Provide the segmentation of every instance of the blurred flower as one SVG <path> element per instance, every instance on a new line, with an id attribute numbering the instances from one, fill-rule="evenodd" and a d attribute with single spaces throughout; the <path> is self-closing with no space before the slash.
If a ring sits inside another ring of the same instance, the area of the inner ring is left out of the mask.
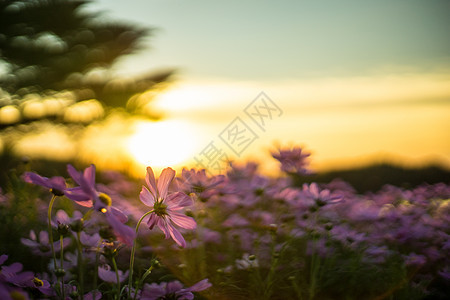
<path id="1" fill-rule="evenodd" d="M 53 177 L 51 178 L 43 177 L 35 173 L 31 172 L 25 172 L 22 177 L 24 181 L 30 183 L 42 186 L 48 188 L 54 195 L 59 196 L 63 196 L 65 192 L 66 188 L 66 183 L 64 178 L 59 176 Z"/>
<path id="2" fill-rule="evenodd" d="M 79 293 L 76 286 L 74 286 L 70 284 L 64 284 L 64 288 L 67 300 L 70 299 L 79 299 Z M 81 298 L 81 299 L 86 300 L 99 300 L 102 298 L 102 294 L 99 290 L 93 290 L 89 292 L 84 294 Z"/>
<path id="3" fill-rule="evenodd" d="M 175 171 L 171 168 L 167 168 L 162 171 L 157 185 L 152 168 L 147 166 L 147 174 L 145 179 L 148 187 L 143 186 L 140 195 L 140 200 L 146 205 L 152 208 L 152 212 L 147 223 L 151 230 L 156 225 L 164 232 L 166 239 L 170 237 L 181 247 L 185 247 L 186 243 L 183 237 L 174 224 L 182 228 L 189 229 L 193 229 L 196 227 L 196 223 L 193 218 L 187 216 L 179 212 L 181 210 L 185 207 L 193 204 L 192 199 L 184 193 L 180 192 L 176 192 L 171 194 L 168 193 L 169 185 L 172 181 L 175 175 Z"/>
<path id="4" fill-rule="evenodd" d="M 178 184 L 178 189 L 181 190 L 187 194 L 195 193 L 201 201 L 206 201 L 206 200 L 219 192 L 218 188 L 216 187 L 225 181 L 225 177 L 222 175 L 208 177 L 204 169 L 199 171 L 192 169 L 191 170 L 183 169 L 181 177 L 177 179 Z"/>
<path id="5" fill-rule="evenodd" d="M 201 281 L 188 288 L 183 288 L 183 285 L 178 281 L 168 282 L 163 282 L 159 284 L 154 283 L 150 284 L 145 284 L 141 294 L 141 299 L 146 300 L 171 299 L 184 300 L 191 300 L 195 298 L 192 292 L 199 292 L 211 287 L 211 282 L 210 284 L 207 278 Z"/>
<path id="6" fill-rule="evenodd" d="M 17 299 L 26 300 L 30 299 L 25 291 L 16 287 L 12 287 L 5 285 L 0 282 L 0 299 L 5 300 L 13 300 Z"/>
<path id="7" fill-rule="evenodd" d="M 49 236 L 47 231 L 39 231 L 39 239 L 34 230 L 31 230 L 29 234 L 30 239 L 22 238 L 20 239 L 22 243 L 30 248 L 32 252 L 36 255 L 43 256 L 49 256 L 52 254 L 49 240 Z M 53 246 L 55 251 L 60 251 L 61 247 L 60 241 L 54 241 Z M 70 238 L 63 238 L 63 248 L 67 247 L 71 242 Z"/>
<path id="8" fill-rule="evenodd" d="M 303 192 L 305 193 L 306 197 L 308 197 L 314 200 L 316 205 L 319 207 L 330 204 L 334 204 L 342 201 L 344 196 L 336 194 L 332 194 L 329 190 L 325 189 L 324 189 L 320 191 L 318 185 L 315 183 L 311 183 L 310 185 L 304 184 L 303 187 Z"/>
<path id="9" fill-rule="evenodd" d="M 310 156 L 310 153 L 305 153 L 301 147 L 295 147 L 291 149 L 278 149 L 278 153 L 273 151 L 271 156 L 278 160 L 281 164 L 281 170 L 287 173 L 291 173 L 301 175 L 306 175 L 312 172 L 305 167 L 309 164 L 306 159 Z"/>
<path id="10" fill-rule="evenodd" d="M 13 263 L 10 265 L 3 265 L 8 258 L 8 255 L 0 255 L 0 283 L 9 283 L 19 287 L 32 287 L 33 285 L 32 281 L 34 277 L 33 273 L 28 271 L 22 272 L 24 266 L 20 263 Z"/>
<path id="11" fill-rule="evenodd" d="M 427 260 L 425 256 L 414 253 L 411 253 L 407 255 L 402 256 L 404 257 L 404 262 L 406 266 L 421 266 L 425 264 Z"/>
<path id="12" fill-rule="evenodd" d="M 95 166 L 92 165 L 85 169 L 83 173 L 77 171 L 72 165 L 68 165 L 68 171 L 70 175 L 79 186 L 74 188 L 71 188 L 67 190 L 66 196 L 83 206 L 92 207 L 96 210 L 104 214 L 108 223 L 112 228 L 118 239 L 122 242 L 130 246 L 131 246 L 136 234 L 134 230 L 125 224 L 128 220 L 127 216 L 118 209 L 112 206 L 112 201 L 110 197 L 104 193 L 98 191 L 95 186 Z"/>
<path id="13" fill-rule="evenodd" d="M 50 282 L 44 279 L 40 279 L 36 277 L 34 277 L 32 281 L 35 288 L 39 290 L 42 293 L 47 296 L 55 296 L 55 291 L 51 286 Z"/>
<path id="14" fill-rule="evenodd" d="M 248 220 L 241 216 L 237 214 L 233 214 L 227 218 L 222 224 L 222 226 L 230 228 L 233 227 L 245 227 L 250 225 L 250 223 Z"/>
<path id="15" fill-rule="evenodd" d="M 249 255 L 248 253 L 245 253 L 242 258 L 243 259 L 236 259 L 236 261 L 235 261 L 237 269 L 243 270 L 247 270 L 253 268 L 257 268 L 259 267 L 259 263 L 257 258 L 253 255 Z"/>
<path id="16" fill-rule="evenodd" d="M 104 266 L 99 266 L 98 269 L 98 275 L 103 281 L 111 283 L 116 283 L 117 279 L 116 274 L 114 270 L 113 269 L 112 271 L 110 266 L 106 264 L 102 265 Z M 128 278 L 129 270 L 128 270 L 124 273 L 123 271 L 119 270 L 118 269 L 119 281 L 122 282 L 127 278 Z"/>

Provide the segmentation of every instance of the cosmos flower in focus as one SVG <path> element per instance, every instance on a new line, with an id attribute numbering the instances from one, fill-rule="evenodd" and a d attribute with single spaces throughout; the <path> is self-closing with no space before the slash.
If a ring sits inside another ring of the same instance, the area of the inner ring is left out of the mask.
<path id="1" fill-rule="evenodd" d="M 170 168 L 163 169 L 157 184 L 152 168 L 147 166 L 147 174 L 145 179 L 148 187 L 143 186 L 140 195 L 140 200 L 146 205 L 152 208 L 152 212 L 147 223 L 151 230 L 156 225 L 164 232 L 166 239 L 170 237 L 181 247 L 185 247 L 186 243 L 183 237 L 179 231 L 174 225 L 187 229 L 196 229 L 196 223 L 193 218 L 187 216 L 179 211 L 185 207 L 193 204 L 193 200 L 183 192 L 177 192 L 169 194 L 169 186 L 175 176 L 175 171 Z"/>

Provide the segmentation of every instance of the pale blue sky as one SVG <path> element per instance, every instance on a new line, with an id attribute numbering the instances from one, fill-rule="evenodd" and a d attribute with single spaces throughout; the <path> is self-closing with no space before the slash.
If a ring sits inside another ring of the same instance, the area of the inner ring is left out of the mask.
<path id="1" fill-rule="evenodd" d="M 125 72 L 139 72 L 162 67 L 177 67 L 184 77 L 216 77 L 242 80 L 287 79 L 323 76 L 361 76 L 385 73 L 450 71 L 450 0 L 386 0 L 370 1 L 358 0 L 292 1 L 244 0 L 217 1 L 205 0 L 102 0 L 93 2 L 92 9 L 105 10 L 110 18 L 128 21 L 158 29 L 149 41 L 150 48 L 126 59 L 118 66 Z"/>

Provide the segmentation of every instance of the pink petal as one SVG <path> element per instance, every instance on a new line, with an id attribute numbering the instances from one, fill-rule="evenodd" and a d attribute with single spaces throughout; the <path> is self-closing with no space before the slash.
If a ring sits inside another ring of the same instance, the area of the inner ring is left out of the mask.
<path id="1" fill-rule="evenodd" d="M 56 214 L 56 218 L 57 222 L 64 224 L 68 224 L 70 221 L 70 219 L 66 212 L 63 210 L 58 210 Z"/>
<path id="2" fill-rule="evenodd" d="M 23 238 L 20 239 L 20 240 L 22 244 L 24 244 L 26 246 L 33 248 L 37 248 L 41 245 L 35 241 Z"/>
<path id="3" fill-rule="evenodd" d="M 45 178 L 37 174 L 30 172 L 25 172 L 23 176 L 23 180 L 28 183 L 36 184 L 42 186 L 47 187 L 47 182 L 48 178 Z"/>
<path id="4" fill-rule="evenodd" d="M 168 228 L 168 224 L 167 223 L 163 218 L 159 217 L 158 219 L 157 217 L 157 224 L 160 229 L 164 232 L 166 240 L 167 239 L 170 237 L 170 233 Z"/>
<path id="5" fill-rule="evenodd" d="M 152 230 L 153 229 L 155 225 L 157 225 L 159 216 L 158 218 L 155 214 L 151 214 L 147 222 L 147 226 L 148 225 L 150 230 Z"/>
<path id="6" fill-rule="evenodd" d="M 114 207 L 110 207 L 111 211 L 116 218 L 122 223 L 126 223 L 128 221 L 128 217 L 120 210 Z"/>
<path id="7" fill-rule="evenodd" d="M 153 171 L 151 167 L 147 167 L 147 172 L 145 180 L 146 182 L 148 187 L 155 198 L 157 197 L 157 187 L 156 182 Z"/>
<path id="8" fill-rule="evenodd" d="M 180 246 L 184 248 L 186 245 L 185 239 L 183 237 L 179 231 L 169 223 L 170 224 L 167 224 L 168 229 L 171 236 L 176 243 Z"/>
<path id="9" fill-rule="evenodd" d="M 169 168 L 165 168 L 162 172 L 158 180 L 158 182 L 157 187 L 159 192 L 159 196 L 163 199 L 165 199 L 167 195 L 170 182 L 172 181 L 175 175 L 175 171 L 173 169 Z"/>
<path id="10" fill-rule="evenodd" d="M 74 202 L 81 206 L 85 207 L 89 207 L 89 208 L 93 207 L 93 202 L 92 200 L 84 201 L 78 201 L 74 200 Z"/>
<path id="11" fill-rule="evenodd" d="M 115 217 L 114 213 L 107 211 L 106 216 L 106 218 L 109 224 L 113 229 L 114 232 L 117 237 L 117 239 L 123 243 L 127 244 L 128 246 L 132 246 L 133 242 L 133 241 L 136 236 L 135 230 L 134 230 L 130 227 L 122 223 Z"/>
<path id="12" fill-rule="evenodd" d="M 67 165 L 67 170 L 69 174 L 74 180 L 76 183 L 80 185 L 82 175 L 70 164 Z"/>
<path id="13" fill-rule="evenodd" d="M 317 184 L 316 183 L 312 183 L 310 186 L 310 192 L 314 195 L 312 196 L 319 197 L 319 189 Z"/>
<path id="14" fill-rule="evenodd" d="M 150 207 L 153 207 L 155 202 L 155 200 L 154 196 L 147 188 L 143 186 L 141 191 L 139 195 L 141 202 Z"/>
<path id="15" fill-rule="evenodd" d="M 201 281 L 186 289 L 187 290 L 191 292 L 196 292 L 204 290 L 212 286 L 211 282 L 210 284 L 208 280 L 209 279 L 205 279 Z"/>
<path id="16" fill-rule="evenodd" d="M 180 227 L 187 229 L 195 229 L 197 224 L 196 223 L 194 219 L 183 214 L 176 212 L 171 212 L 170 215 L 171 220 L 177 225 Z"/>
<path id="17" fill-rule="evenodd" d="M 39 242 L 44 245 L 50 244 L 49 243 L 49 236 L 47 232 L 45 231 L 41 231 L 39 234 Z"/>
<path id="18" fill-rule="evenodd" d="M 173 193 L 168 196 L 167 195 L 166 202 L 167 204 L 170 209 L 177 210 L 187 206 L 193 205 L 193 200 L 189 196 L 182 192 L 175 192 L 177 193 Z"/>
<path id="19" fill-rule="evenodd" d="M 95 165 L 91 164 L 89 167 L 84 170 L 84 177 L 88 183 L 89 185 L 94 186 L 95 184 L 95 172 L 96 170 Z"/>

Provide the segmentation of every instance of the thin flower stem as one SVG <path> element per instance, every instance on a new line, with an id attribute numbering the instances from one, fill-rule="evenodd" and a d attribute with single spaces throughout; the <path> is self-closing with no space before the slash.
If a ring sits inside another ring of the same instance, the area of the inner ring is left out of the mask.
<path id="1" fill-rule="evenodd" d="M 77 232 L 77 241 L 78 263 L 79 279 L 78 277 L 80 293 L 82 295 L 84 295 L 84 278 L 83 274 L 84 268 L 82 254 L 82 246 L 80 236 L 80 232 Z"/>
<path id="2" fill-rule="evenodd" d="M 93 299 L 95 299 L 97 287 L 98 274 L 98 270 L 100 251 L 100 245 L 102 244 L 102 240 L 99 240 L 98 245 L 97 243 L 96 252 L 95 269 L 95 274 L 93 280 L 94 281 L 93 285 L 94 287 L 92 291 Z"/>
<path id="3" fill-rule="evenodd" d="M 56 255 L 53 243 L 53 237 L 51 221 L 51 214 L 53 205 L 56 198 L 56 195 L 53 195 L 50 201 L 48 209 L 48 228 L 49 240 L 51 248 L 53 258 L 54 266 L 55 272 L 57 268 Z"/>
<path id="4" fill-rule="evenodd" d="M 137 292 L 148 275 L 151 274 L 152 271 L 154 267 L 153 268 L 153 264 L 144 274 L 138 283 L 136 287 L 136 293 L 135 291 L 133 299 L 136 300 L 137 298 L 137 294 L 138 294 Z"/>
<path id="5" fill-rule="evenodd" d="M 114 257 L 114 255 L 111 259 L 111 261 L 112 261 L 116 276 L 117 286 L 117 299 L 120 299 L 120 279 L 117 266 L 116 261 Z"/>
<path id="6" fill-rule="evenodd" d="M 64 257 L 64 250 L 63 235 L 60 235 L 60 267 L 62 271 L 64 269 L 63 265 Z M 64 279 L 64 275 L 62 275 L 61 278 L 62 297 L 62 299 L 65 299 Z"/>
<path id="7" fill-rule="evenodd" d="M 136 231 L 136 236 L 133 241 L 133 244 L 130 257 L 129 277 L 128 290 L 128 297 L 131 298 L 132 282 L 133 273 L 135 254 L 136 246 L 137 236 L 140 225 L 145 217 L 150 214 L 154 212 L 154 210 L 150 210 L 141 217 L 138 222 L 136 226 L 135 233 Z M 137 292 L 138 291 L 135 291 L 135 295 Z"/>

